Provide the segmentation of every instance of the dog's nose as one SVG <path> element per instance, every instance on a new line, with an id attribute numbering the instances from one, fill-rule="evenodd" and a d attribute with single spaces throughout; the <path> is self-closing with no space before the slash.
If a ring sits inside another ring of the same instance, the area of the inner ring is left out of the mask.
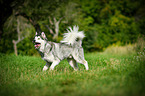
<path id="1" fill-rule="evenodd" d="M 34 43 L 35 43 L 35 40 L 31 41 Z"/>

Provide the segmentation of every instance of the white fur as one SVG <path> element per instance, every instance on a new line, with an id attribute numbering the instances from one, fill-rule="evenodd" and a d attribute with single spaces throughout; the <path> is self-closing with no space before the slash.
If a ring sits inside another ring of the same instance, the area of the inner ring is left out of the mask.
<path id="1" fill-rule="evenodd" d="M 45 65 L 43 69 L 43 71 L 46 71 L 48 68 L 49 67 Z"/>
<path id="2" fill-rule="evenodd" d="M 46 37 L 45 33 L 43 32 L 42 31 L 41 35 L 44 40 Z"/>
<path id="3" fill-rule="evenodd" d="M 36 37 L 35 38 L 36 41 L 34 42 L 41 43 L 40 51 L 43 51 L 44 50 L 44 46 L 46 42 L 47 41 L 42 40 L 40 36 Z"/>
<path id="4" fill-rule="evenodd" d="M 79 29 L 79 27 L 75 25 L 74 27 L 73 25 L 73 30 L 70 26 L 68 31 L 68 29 L 67 28 L 68 33 L 64 33 L 64 37 L 62 41 L 61 42 L 61 43 L 65 43 L 71 45 L 73 45 L 77 38 L 78 38 L 82 40 L 85 36 L 83 31 L 78 31 Z"/>
<path id="5" fill-rule="evenodd" d="M 50 66 L 50 70 L 54 70 L 54 67 L 59 64 L 60 61 L 66 58 L 67 58 L 68 61 L 72 68 L 73 66 L 74 70 L 78 70 L 78 64 L 76 63 L 84 64 L 84 65 L 87 71 L 89 69 L 87 61 L 84 59 L 84 55 L 83 48 L 82 49 L 81 44 L 82 40 L 85 36 L 83 32 L 84 31 L 78 31 L 79 27 L 77 26 L 73 26 L 73 29 L 69 27 L 68 33 L 65 33 L 64 35 L 64 39 L 60 42 L 66 43 L 66 44 L 64 44 L 56 43 L 47 41 L 47 40 L 46 36 L 44 32 L 42 32 L 40 36 L 36 36 L 35 36 L 34 40 L 37 46 L 37 43 L 40 43 L 41 44 L 40 47 L 37 48 L 42 58 L 42 59 L 46 61 L 46 65 L 44 66 L 43 71 L 46 71 Z M 71 47 L 67 45 L 65 45 L 68 44 L 73 45 L 78 44 L 80 43 L 80 46 L 75 46 Z M 78 38 L 80 40 L 75 40 Z M 37 31 L 36 34 L 37 35 Z"/>
<path id="6" fill-rule="evenodd" d="M 39 34 L 37 33 L 37 31 L 35 35 Z"/>

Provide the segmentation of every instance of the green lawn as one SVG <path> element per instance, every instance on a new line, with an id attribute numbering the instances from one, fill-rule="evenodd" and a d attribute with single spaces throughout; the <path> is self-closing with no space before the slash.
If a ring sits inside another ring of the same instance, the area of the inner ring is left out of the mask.
<path id="1" fill-rule="evenodd" d="M 54 71 L 50 71 L 42 72 L 43 67 L 45 63 L 40 57 L 22 56 L 8 55 L 0 54 L 0 96 L 145 96 L 145 67 L 144 60 L 145 55 L 142 56 L 138 55 L 111 55 L 103 53 L 86 53 L 85 56 L 90 68 L 87 72 L 84 66 L 80 64 L 79 65 L 79 71 L 73 71 L 73 70 L 67 62 L 66 60 L 62 60 L 60 64 L 56 66 Z"/>

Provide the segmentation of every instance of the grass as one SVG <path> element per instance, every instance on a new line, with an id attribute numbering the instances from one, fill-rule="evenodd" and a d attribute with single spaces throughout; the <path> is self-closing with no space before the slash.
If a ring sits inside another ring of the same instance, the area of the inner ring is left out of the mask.
<path id="1" fill-rule="evenodd" d="M 135 50 L 136 44 L 132 45 L 133 44 L 129 44 L 125 46 L 121 46 L 114 44 L 105 49 L 104 53 L 111 54 L 115 54 L 116 56 L 116 54 L 120 55 L 124 55 L 133 54 L 137 52 Z"/>
<path id="2" fill-rule="evenodd" d="M 54 96 L 145 96 L 144 87 L 145 89 L 145 66 L 144 61 L 145 57 L 144 53 L 140 53 L 143 55 L 138 54 L 138 55 L 135 54 L 115 55 L 103 53 L 89 53 L 85 54 L 85 56 L 87 61 L 88 61 L 90 70 L 86 71 L 83 65 L 79 64 L 80 71 L 73 71 L 73 70 L 67 62 L 66 60 L 62 61 L 59 65 L 56 66 L 54 71 L 50 71 L 42 72 L 42 69 L 45 64 L 45 63 L 40 57 L 22 56 L 8 55 L 0 54 L 0 96 L 47 96 L 45 95 Z"/>

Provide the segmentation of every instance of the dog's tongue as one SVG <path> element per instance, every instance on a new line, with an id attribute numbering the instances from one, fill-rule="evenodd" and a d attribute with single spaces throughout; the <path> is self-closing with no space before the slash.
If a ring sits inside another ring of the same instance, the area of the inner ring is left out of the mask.
<path id="1" fill-rule="evenodd" d="M 34 46 L 37 47 L 37 45 Z"/>
<path id="2" fill-rule="evenodd" d="M 40 45 L 41 44 L 36 44 L 35 46 L 37 49 Z"/>

